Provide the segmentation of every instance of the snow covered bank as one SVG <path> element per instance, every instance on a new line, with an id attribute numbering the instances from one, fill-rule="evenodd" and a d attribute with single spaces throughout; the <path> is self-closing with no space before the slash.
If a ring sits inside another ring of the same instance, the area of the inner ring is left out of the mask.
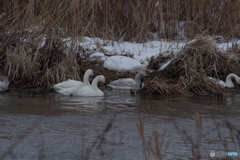
<path id="1" fill-rule="evenodd" d="M 7 43 L 2 46 L 5 51 L 1 65 L 5 67 L 5 71 L 12 80 L 16 82 L 20 81 L 19 85 L 24 85 L 28 88 L 39 88 L 44 90 L 52 87 L 52 85 L 69 79 L 81 80 L 84 72 L 89 68 L 95 69 L 97 75 L 102 74 L 106 76 L 109 81 L 118 78 L 129 77 L 133 76 L 136 72 L 143 72 L 150 69 L 156 71 L 160 74 L 169 70 L 169 66 L 172 66 L 171 71 L 175 73 L 177 69 L 184 67 L 184 64 L 177 68 L 172 65 L 180 55 L 179 53 L 184 53 L 182 50 L 186 45 L 192 46 L 188 44 L 194 42 L 194 40 L 190 42 L 170 42 L 165 40 L 157 41 L 151 41 L 144 43 L 124 42 L 85 37 L 77 38 L 61 38 L 59 37 L 52 39 L 43 34 L 38 37 L 32 38 L 17 35 L 11 43 Z M 229 43 L 216 43 L 216 45 L 223 55 L 226 51 L 229 58 L 238 55 L 230 53 L 237 53 L 239 47 L 240 41 L 234 41 Z M 5 35 L 6 40 L 12 37 L 10 35 Z M 200 49 L 206 48 L 204 44 Z M 228 73 L 234 69 L 229 69 Z"/>
<path id="2" fill-rule="evenodd" d="M 105 40 L 98 38 L 83 37 L 79 39 L 77 38 L 74 39 L 70 38 L 63 38 L 62 41 L 65 46 L 65 53 L 67 54 L 71 51 L 76 51 L 80 48 L 84 50 L 87 54 L 90 53 L 89 58 L 94 59 L 99 59 L 103 62 L 104 68 L 112 71 L 121 72 L 128 72 L 133 73 L 145 71 L 149 63 L 149 59 L 152 57 L 156 57 L 160 54 L 164 56 L 168 56 L 170 54 L 176 55 L 185 45 L 195 42 L 195 39 L 188 42 L 175 42 L 177 41 L 170 42 L 165 40 L 159 41 L 151 41 L 144 43 L 121 42 L 109 40 Z M 237 40 L 229 42 L 224 42 L 218 43 L 214 41 L 214 37 L 212 39 L 220 51 L 226 52 L 234 46 L 240 47 L 240 40 Z M 162 63 L 159 67 L 159 71 L 163 71 L 169 64 L 172 60 Z M 39 43 L 38 49 L 42 48 L 45 44 L 47 39 L 43 34 L 42 39 Z M 23 39 L 24 43 L 25 42 L 30 40 Z M 84 54 L 80 56 L 85 56 Z M 216 37 L 219 38 L 220 36 Z"/>
<path id="3" fill-rule="evenodd" d="M 75 46 L 80 46 L 92 53 L 91 54 L 90 58 L 97 57 L 104 61 L 104 66 L 106 69 L 118 72 L 128 72 L 135 73 L 136 71 L 140 71 L 145 70 L 148 65 L 150 57 L 155 57 L 161 54 L 165 56 L 172 54 L 176 55 L 185 45 L 194 41 L 194 40 L 186 43 L 184 42 L 169 42 L 164 40 L 160 41 L 151 41 L 143 43 L 120 42 L 108 40 L 104 40 L 99 38 L 95 38 L 83 37 L 81 41 L 75 41 Z M 223 52 L 225 52 L 235 44 L 240 45 L 240 41 L 234 41 L 232 42 L 220 43 L 216 43 L 216 46 Z M 170 63 L 166 62 L 160 65 L 159 71 L 165 70 L 163 69 Z M 72 43 L 70 39 L 67 41 Z M 69 43 L 68 46 L 73 46 Z"/>
<path id="4" fill-rule="evenodd" d="M 121 56 L 112 56 L 110 57 L 106 57 L 104 63 L 104 68 L 115 71 L 120 72 L 128 72 L 135 73 L 141 71 L 143 71 L 146 67 L 146 66 L 142 64 L 137 60 L 133 58 L 129 57 Z"/>
<path id="5" fill-rule="evenodd" d="M 119 42 L 107 40 L 103 40 L 99 38 L 93 38 L 85 37 L 80 41 L 75 41 L 73 46 L 71 41 L 68 39 L 64 40 L 67 44 L 68 47 L 75 46 L 75 47 L 80 46 L 91 53 L 90 58 L 98 58 L 104 61 L 104 66 L 106 69 L 118 72 L 129 72 L 134 73 L 144 71 L 148 65 L 149 61 L 148 60 L 152 57 L 161 54 L 166 56 L 173 53 L 177 53 L 186 43 L 168 42 L 164 40 L 162 41 L 152 41 L 144 43 Z"/>

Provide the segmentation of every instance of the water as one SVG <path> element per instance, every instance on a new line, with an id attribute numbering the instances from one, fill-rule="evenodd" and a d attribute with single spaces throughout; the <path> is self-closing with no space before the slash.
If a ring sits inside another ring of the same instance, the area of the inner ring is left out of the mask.
<path id="1" fill-rule="evenodd" d="M 25 93 L 11 92 L 0 94 L 0 159 L 81 159 L 138 160 L 145 159 L 145 152 L 148 159 L 154 157 L 150 153 L 148 143 L 153 131 L 157 131 L 159 138 L 160 151 L 164 154 L 164 159 L 184 159 L 193 157 L 191 147 L 198 140 L 196 128 L 195 113 L 198 112 L 202 117 L 202 123 L 200 153 L 203 159 L 208 159 L 211 150 L 218 151 L 224 151 L 224 149 L 240 151 L 238 146 L 234 146 L 229 135 L 229 129 L 225 127 L 220 127 L 216 130 L 216 124 L 211 120 L 214 118 L 219 121 L 226 120 L 232 123 L 235 127 L 239 127 L 240 117 L 240 94 L 225 95 L 222 99 L 212 96 L 173 96 L 169 97 L 153 96 L 131 96 L 127 91 L 105 91 L 105 97 L 64 97 L 57 94 L 37 95 L 33 96 Z M 139 123 L 139 117 L 141 117 L 144 125 L 145 149 L 137 127 Z M 218 130 L 223 140 L 219 140 Z M 109 130 L 106 129 L 109 124 L 111 126 Z M 226 144 L 222 144 L 226 140 Z"/>

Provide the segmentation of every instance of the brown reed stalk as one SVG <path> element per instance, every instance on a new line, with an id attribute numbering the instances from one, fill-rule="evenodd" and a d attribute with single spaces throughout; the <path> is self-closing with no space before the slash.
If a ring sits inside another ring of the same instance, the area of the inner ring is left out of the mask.
<path id="1" fill-rule="evenodd" d="M 240 1 L 213 0 L 209 1 L 169 0 L 153 0 L 149 1 L 139 0 L 131 0 L 127 1 L 119 0 L 104 0 L 100 1 L 90 0 L 70 0 L 72 1 L 60 0 L 51 1 L 43 0 L 31 0 L 27 1 L 21 0 L 2 0 L 0 3 L 0 51 L 1 52 L 0 67 L 1 72 L 7 73 L 13 80 L 16 83 L 27 77 L 31 77 L 25 82 L 32 82 L 30 86 L 36 87 L 43 86 L 46 88 L 52 84 L 68 78 L 69 77 L 79 79 L 77 72 L 82 71 L 77 64 L 81 63 L 79 59 L 75 59 L 72 67 L 68 67 L 63 61 L 62 53 L 67 47 L 58 41 L 65 37 L 79 37 L 86 36 L 117 40 L 126 40 L 140 42 L 148 41 L 154 38 L 153 34 L 157 35 L 159 39 L 164 38 L 169 40 L 176 39 L 181 39 L 183 33 L 189 39 L 194 37 L 198 34 L 216 34 L 223 35 L 230 38 L 234 37 L 239 39 L 240 35 L 240 17 Z M 196 69 L 206 65 L 196 63 L 201 61 L 202 56 L 195 56 L 192 62 L 186 62 L 185 65 L 190 66 Z M 39 49 L 38 45 L 43 37 L 47 37 L 47 41 L 43 49 Z M 166 94 L 171 94 L 166 89 L 162 89 L 160 84 L 158 90 Z M 209 74 L 214 75 L 215 70 L 207 67 Z M 76 52 L 69 54 L 76 58 Z M 73 66 L 77 68 L 71 73 Z M 32 79 L 40 80 L 40 82 L 36 82 Z M 215 64 L 221 63 L 217 60 Z M 232 60 L 225 63 L 232 63 Z M 223 73 L 227 73 L 225 68 Z M 44 81 L 48 81 L 45 86 Z M 58 73 L 55 77 L 54 72 Z M 200 51 L 205 49 L 199 48 Z M 22 39 L 26 39 L 25 43 Z M 191 72 L 187 70 L 185 73 Z M 81 55 L 84 52 L 80 51 Z"/>
<path id="2" fill-rule="evenodd" d="M 145 1 L 141 0 L 119 1 L 115 0 L 113 1 L 107 0 L 99 1 L 89 0 L 91 1 L 81 0 L 64 1 L 56 0 L 57 1 L 36 0 L 24 1 L 20 0 L 16 1 L 12 0 L 8 1 L 4 0 L 0 2 L 0 8 L 1 12 L 7 14 L 4 20 L 4 24 L 11 30 L 21 30 L 29 28 L 31 26 L 39 26 L 56 29 L 56 28 L 60 28 L 67 34 L 71 36 L 97 36 L 112 39 L 119 39 L 123 37 L 125 40 L 144 41 L 152 38 L 149 33 L 156 33 L 160 38 L 171 39 L 178 37 L 181 34 L 178 32 L 185 32 L 186 38 L 193 38 L 197 34 L 208 31 L 206 33 L 213 35 L 218 34 L 230 37 L 239 37 L 240 10 L 239 12 L 240 1 L 235 1 L 213 0 L 209 1 L 169 0 L 157 0 Z M 184 21 L 184 25 L 180 27 L 180 21 Z M 185 30 L 182 30 L 184 26 Z"/>
<path id="3" fill-rule="evenodd" d="M 143 152 L 146 160 L 147 159 L 151 158 L 152 159 L 156 159 L 160 160 L 164 159 L 165 153 L 169 143 L 169 141 L 166 141 L 165 136 L 165 131 L 163 134 L 159 135 L 159 133 L 157 129 L 155 128 L 152 129 L 152 132 L 150 136 L 148 137 L 146 136 L 144 132 L 145 132 L 144 128 L 143 119 L 141 115 L 139 115 L 138 120 L 137 129 L 138 127 L 138 132 L 141 137 L 142 141 Z"/>

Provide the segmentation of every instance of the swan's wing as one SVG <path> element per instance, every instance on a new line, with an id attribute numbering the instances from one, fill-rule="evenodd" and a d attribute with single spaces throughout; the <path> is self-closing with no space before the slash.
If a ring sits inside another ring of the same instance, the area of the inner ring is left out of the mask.
<path id="1" fill-rule="evenodd" d="M 62 87 L 56 86 L 58 87 L 54 86 L 55 91 L 63 95 L 68 96 L 72 96 L 80 89 L 86 86 L 85 84 L 81 82 L 82 83 L 76 83 L 76 84 L 72 86 L 73 85 L 68 85 L 68 87 L 66 87 L 66 84 L 64 87 L 60 86 Z M 65 82 L 67 82 L 66 80 Z"/>
<path id="2" fill-rule="evenodd" d="M 84 86 L 76 87 L 76 89 L 73 94 L 73 96 L 102 96 L 105 94 L 99 89 L 94 89 L 86 85 Z"/>
<path id="3" fill-rule="evenodd" d="M 64 88 L 58 91 L 58 93 L 59 93 L 66 96 L 102 96 L 104 95 L 102 91 L 98 89 L 96 90 L 95 90 L 88 86 L 83 83 L 82 83 L 78 85 L 70 88 Z"/>
<path id="4" fill-rule="evenodd" d="M 79 85 L 83 84 L 83 82 L 74 80 L 69 80 L 53 85 L 54 90 L 57 91 L 63 89 L 71 88 Z"/>
<path id="5" fill-rule="evenodd" d="M 131 85 L 137 82 L 133 79 L 131 78 L 123 78 L 121 79 L 117 79 L 119 80 L 112 81 L 109 83 L 110 85 L 123 86 L 133 86 Z"/>
<path id="6" fill-rule="evenodd" d="M 110 85 L 110 84 L 106 86 L 108 86 L 112 88 L 112 89 L 123 90 L 128 90 L 133 88 L 129 86 L 122 86 Z"/>
<path id="7" fill-rule="evenodd" d="M 217 82 L 217 83 L 223 87 L 227 87 L 228 86 L 224 81 L 220 80 Z"/>
<path id="8" fill-rule="evenodd" d="M 114 80 L 116 81 L 111 81 L 108 86 L 112 87 L 114 89 L 138 89 L 140 88 L 140 84 L 135 81 L 134 79 L 130 78 L 121 78 L 123 79 Z"/>
<path id="9" fill-rule="evenodd" d="M 226 87 L 227 85 L 224 81 L 211 77 L 207 77 L 210 79 L 223 87 Z"/>

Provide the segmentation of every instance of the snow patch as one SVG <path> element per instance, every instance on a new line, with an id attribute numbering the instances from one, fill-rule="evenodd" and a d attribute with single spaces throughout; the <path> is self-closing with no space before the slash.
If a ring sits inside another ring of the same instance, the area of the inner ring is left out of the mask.
<path id="1" fill-rule="evenodd" d="M 172 59 L 167 62 L 161 65 L 161 66 L 158 70 L 158 71 L 162 71 L 171 63 L 173 59 Z"/>
<path id="2" fill-rule="evenodd" d="M 137 60 L 130 57 L 122 56 L 112 56 L 110 57 L 106 57 L 106 58 L 103 65 L 105 66 L 103 67 L 109 70 L 120 72 L 129 72 L 134 73 L 143 71 L 145 68 L 146 67 Z"/>

